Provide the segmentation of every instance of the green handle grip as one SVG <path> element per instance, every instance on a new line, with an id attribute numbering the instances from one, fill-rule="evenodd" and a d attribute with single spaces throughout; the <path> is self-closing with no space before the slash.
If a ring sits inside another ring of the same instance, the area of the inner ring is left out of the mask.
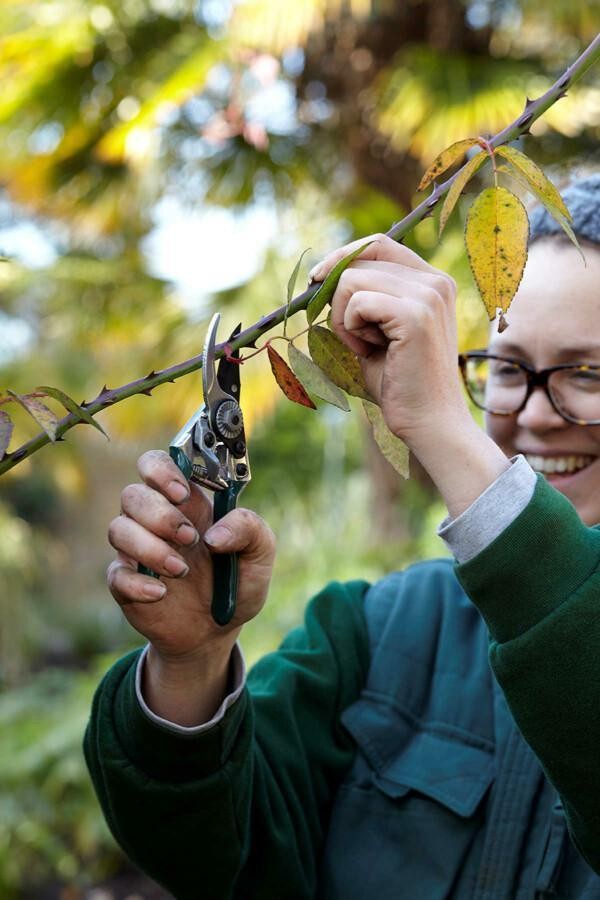
<path id="1" fill-rule="evenodd" d="M 238 553 L 233 553 L 213 554 L 213 598 L 211 608 L 211 614 L 216 623 L 223 626 L 229 622 L 235 613 L 238 579 Z M 237 498 L 245 483 L 233 483 L 227 489 L 216 492 L 214 498 L 213 522 L 216 522 L 236 507 Z"/>

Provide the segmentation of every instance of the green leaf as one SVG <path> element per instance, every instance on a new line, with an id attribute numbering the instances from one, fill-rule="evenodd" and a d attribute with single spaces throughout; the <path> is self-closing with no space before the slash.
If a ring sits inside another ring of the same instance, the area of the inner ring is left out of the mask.
<path id="1" fill-rule="evenodd" d="M 557 206 L 548 196 L 548 192 L 544 193 L 536 187 L 533 181 L 526 178 L 521 171 L 515 166 L 503 166 L 498 169 L 513 178 L 520 186 L 529 191 L 542 203 L 547 210 L 562 228 L 581 254 L 582 258 L 585 263 L 585 256 L 577 238 L 570 224 L 571 216 L 558 191 L 552 183 L 548 182 L 555 191 L 559 198 L 561 206 Z M 567 212 L 567 216 L 560 210 L 564 208 Z M 497 153 L 503 148 L 498 148 Z"/>
<path id="2" fill-rule="evenodd" d="M 371 400 L 357 356 L 332 332 L 321 326 L 313 326 L 308 333 L 308 342 L 309 350 L 313 360 L 320 369 L 330 378 L 332 382 L 348 394 L 367 400 Z"/>
<path id="3" fill-rule="evenodd" d="M 59 421 L 55 414 L 42 402 L 36 397 L 30 394 L 21 395 L 7 389 L 8 394 L 21 405 L 45 432 L 53 443 L 56 439 L 56 433 L 59 425 Z"/>
<path id="4" fill-rule="evenodd" d="M 443 230 L 456 204 L 460 195 L 469 181 L 486 160 L 490 158 L 488 154 L 481 152 L 470 159 L 464 167 L 460 170 L 452 184 L 445 198 L 441 211 L 439 225 L 439 235 L 441 236 Z"/>
<path id="5" fill-rule="evenodd" d="M 390 431 L 386 423 L 380 408 L 377 404 L 367 401 L 363 401 L 363 406 L 373 429 L 373 436 L 383 455 L 403 478 L 409 478 L 409 450 L 405 443 Z"/>
<path id="6" fill-rule="evenodd" d="M 98 430 L 109 440 L 108 436 L 102 427 L 85 408 L 80 406 L 70 397 L 58 388 L 46 386 L 41 386 L 36 388 L 36 392 L 42 392 L 58 401 L 70 412 L 77 416 L 81 421 L 91 425 Z"/>
<path id="7" fill-rule="evenodd" d="M 290 364 L 294 372 L 307 390 L 323 400 L 345 411 L 350 411 L 350 406 L 344 392 L 332 382 L 313 360 L 290 343 L 288 350 Z"/>
<path id="8" fill-rule="evenodd" d="M 444 150 L 435 158 L 422 177 L 417 189 L 419 191 L 423 190 L 434 180 L 465 155 L 470 148 L 479 144 L 478 139 L 463 139 L 454 143 Z"/>
<path id="9" fill-rule="evenodd" d="M 343 272 L 373 241 L 368 241 L 338 262 L 326 277 L 318 291 L 314 294 L 307 307 L 306 313 L 309 324 L 312 324 L 320 314 L 328 302 L 330 302 L 334 294 L 340 277 Z"/>
<path id="10" fill-rule="evenodd" d="M 14 426 L 12 421 L 7 413 L 0 410 L 0 459 L 3 458 L 9 445 L 11 438 Z"/>
<path id="11" fill-rule="evenodd" d="M 508 309 L 520 282 L 526 262 L 529 225 L 525 208 L 516 196 L 503 187 L 492 187 L 485 190 L 476 198 L 468 213 L 465 231 L 465 238 L 470 265 L 490 320 L 494 320 L 498 307 L 505 313 Z"/>
<path id="12" fill-rule="evenodd" d="M 293 298 L 293 294 L 302 261 L 306 254 L 311 248 L 309 247 L 304 250 L 300 256 L 293 270 L 287 285 L 287 298 L 286 311 L 283 326 L 283 334 L 286 335 L 287 317 L 288 319 L 289 306 Z"/>
<path id="13" fill-rule="evenodd" d="M 314 409 L 317 408 L 298 379 L 294 374 L 285 361 L 269 343 L 267 350 L 269 359 L 275 380 L 287 398 L 301 405 Z"/>

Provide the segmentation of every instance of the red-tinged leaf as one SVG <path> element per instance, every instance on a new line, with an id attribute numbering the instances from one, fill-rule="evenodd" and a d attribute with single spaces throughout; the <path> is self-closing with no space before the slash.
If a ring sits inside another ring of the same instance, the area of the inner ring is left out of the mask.
<path id="1" fill-rule="evenodd" d="M 349 254 L 337 263 L 324 280 L 321 286 L 311 299 L 307 307 L 306 313 L 309 324 L 313 323 L 321 313 L 327 303 L 331 301 L 342 273 L 373 241 L 368 241 Z"/>
<path id="2" fill-rule="evenodd" d="M 441 211 L 439 225 L 439 232 L 440 236 L 456 204 L 460 195 L 469 181 L 483 164 L 485 162 L 490 159 L 489 155 L 483 152 L 477 154 L 469 160 L 465 166 L 460 170 L 452 184 L 444 201 Z"/>
<path id="3" fill-rule="evenodd" d="M 268 356 L 275 379 L 286 397 L 292 401 L 309 408 L 316 409 L 315 405 L 305 390 L 302 384 L 294 374 L 286 362 L 274 349 L 271 345 L 268 345 Z"/>
<path id="4" fill-rule="evenodd" d="M 469 149 L 479 144 L 478 139 L 465 139 L 454 143 L 440 153 L 434 160 L 423 175 L 418 187 L 419 191 L 423 190 L 433 181 L 464 156 Z"/>
<path id="5" fill-rule="evenodd" d="M 0 411 L 0 460 L 4 457 L 11 439 L 14 426 L 12 421 L 7 413 L 3 411 Z"/>
<path id="6" fill-rule="evenodd" d="M 91 425 L 98 430 L 109 440 L 108 436 L 102 427 L 85 408 L 80 406 L 73 399 L 58 388 L 47 386 L 38 386 L 35 390 L 58 401 L 70 412 L 77 416 L 81 421 Z"/>
<path id="7" fill-rule="evenodd" d="M 59 421 L 55 414 L 40 400 L 30 394 L 20 395 L 8 389 L 7 393 L 17 401 L 46 433 L 53 443 L 56 439 L 56 432 L 59 425 Z"/>

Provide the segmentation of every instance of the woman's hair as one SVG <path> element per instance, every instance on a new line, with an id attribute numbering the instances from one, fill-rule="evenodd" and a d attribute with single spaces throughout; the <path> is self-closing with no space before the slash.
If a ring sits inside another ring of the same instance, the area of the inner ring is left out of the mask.
<path id="1" fill-rule="evenodd" d="M 586 240 L 596 245 L 600 244 L 600 173 L 595 173 L 585 177 L 579 178 L 568 184 L 561 194 L 572 216 L 572 228 L 579 239 Z M 537 205 L 529 212 L 530 228 L 530 243 L 542 237 L 558 235 L 568 240 L 562 228 L 543 206 Z"/>

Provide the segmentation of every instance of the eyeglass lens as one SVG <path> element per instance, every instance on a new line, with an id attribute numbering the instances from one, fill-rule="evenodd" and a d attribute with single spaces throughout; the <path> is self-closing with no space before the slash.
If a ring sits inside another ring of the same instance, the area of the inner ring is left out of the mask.
<path id="1" fill-rule="evenodd" d="M 469 393 L 476 404 L 489 412 L 510 413 L 517 411 L 522 405 L 527 394 L 528 380 L 526 371 L 516 364 L 499 359 L 471 358 L 466 361 L 466 377 Z M 583 367 L 574 367 L 553 371 L 548 378 L 548 388 L 554 402 L 559 410 L 574 419 L 584 422 L 600 422 L 600 371 Z"/>

